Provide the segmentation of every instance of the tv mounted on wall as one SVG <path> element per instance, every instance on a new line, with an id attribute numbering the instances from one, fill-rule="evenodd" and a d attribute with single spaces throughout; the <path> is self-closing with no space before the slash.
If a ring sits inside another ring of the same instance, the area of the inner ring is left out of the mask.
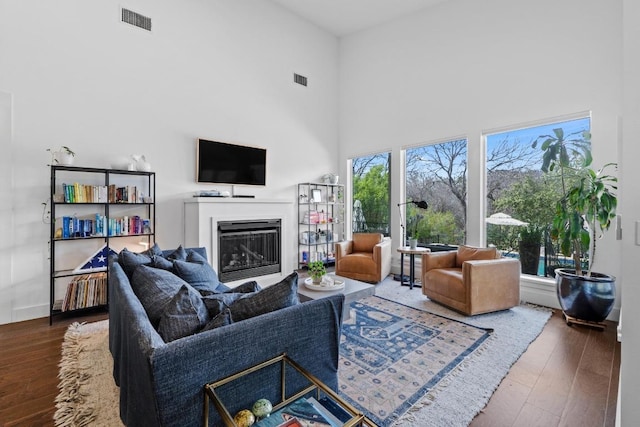
<path id="1" fill-rule="evenodd" d="M 266 149 L 199 139 L 197 146 L 197 162 L 196 169 L 197 175 L 196 180 L 200 183 L 207 183 L 249 185 L 264 186 L 266 182 Z"/>

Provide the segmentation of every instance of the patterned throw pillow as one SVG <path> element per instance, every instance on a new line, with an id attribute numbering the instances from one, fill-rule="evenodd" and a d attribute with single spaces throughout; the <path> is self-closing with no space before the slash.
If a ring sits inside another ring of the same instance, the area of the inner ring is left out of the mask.
<path id="1" fill-rule="evenodd" d="M 178 292 L 168 303 L 160 318 L 158 326 L 158 332 L 165 342 L 169 342 L 198 332 L 210 321 L 207 309 L 202 301 L 199 293 L 191 287 L 185 284 L 180 288 Z"/>

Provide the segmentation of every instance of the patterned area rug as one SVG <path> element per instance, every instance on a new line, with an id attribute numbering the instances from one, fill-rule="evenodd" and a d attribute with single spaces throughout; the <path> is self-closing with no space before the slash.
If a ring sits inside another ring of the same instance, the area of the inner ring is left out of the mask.
<path id="1" fill-rule="evenodd" d="M 479 349 L 492 330 L 480 328 L 393 302 L 376 296 L 372 296 L 353 303 L 351 307 L 351 318 L 343 324 L 343 333 L 341 341 L 339 370 L 341 395 L 350 403 L 358 408 L 380 427 L 389 426 L 412 406 L 426 395 L 448 374 Z"/>

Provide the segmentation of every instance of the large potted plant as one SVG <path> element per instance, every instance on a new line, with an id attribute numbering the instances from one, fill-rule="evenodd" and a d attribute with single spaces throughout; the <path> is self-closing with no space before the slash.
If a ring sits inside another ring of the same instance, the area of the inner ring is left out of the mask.
<path id="1" fill-rule="evenodd" d="M 533 143 L 533 149 L 540 143 L 543 154 L 542 171 L 546 173 L 556 173 L 560 181 L 561 195 L 555 206 L 555 214 L 550 232 L 551 238 L 559 243 L 561 252 L 566 256 L 573 259 L 573 268 L 560 268 L 555 271 L 558 298 L 567 322 L 582 321 L 598 323 L 606 319 L 612 308 L 615 301 L 615 277 L 591 271 L 596 259 L 596 242 L 610 227 L 612 221 L 615 217 L 617 198 L 614 192 L 617 188 L 617 177 L 606 174 L 606 169 L 617 164 L 610 163 L 595 171 L 590 166 L 592 162 L 590 135 L 587 131 L 564 135 L 563 128 L 555 128 L 552 135 L 539 136 Z M 586 271 L 582 266 L 583 248 L 586 248 L 588 265 Z"/>

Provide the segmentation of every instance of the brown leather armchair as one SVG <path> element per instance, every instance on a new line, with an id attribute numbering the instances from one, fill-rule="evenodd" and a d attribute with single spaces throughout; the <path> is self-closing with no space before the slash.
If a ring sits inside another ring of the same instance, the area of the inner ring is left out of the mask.
<path id="1" fill-rule="evenodd" d="M 477 248 L 461 245 L 457 251 L 425 253 L 422 257 L 422 292 L 430 299 L 467 315 L 472 315 L 508 309 L 519 304 L 520 296 L 520 275 L 521 269 L 520 260 L 513 258 L 501 258 L 496 248 Z"/>
<path id="2" fill-rule="evenodd" d="M 352 239 L 335 243 L 335 260 L 336 258 L 335 271 L 336 275 L 371 283 L 379 283 L 390 274 L 392 253 L 391 248 L 391 240 L 379 233 L 354 233 Z"/>

